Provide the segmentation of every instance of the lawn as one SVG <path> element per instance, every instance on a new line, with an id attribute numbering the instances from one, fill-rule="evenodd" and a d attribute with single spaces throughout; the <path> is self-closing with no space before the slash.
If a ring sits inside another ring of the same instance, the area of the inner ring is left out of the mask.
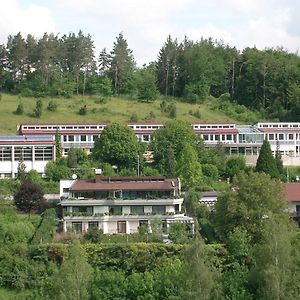
<path id="1" fill-rule="evenodd" d="M 47 98 L 43 98 L 43 112 L 41 118 L 36 118 L 32 116 L 36 101 L 36 99 L 22 97 L 14 95 L 3 94 L 0 103 L 0 135 L 11 135 L 16 133 L 17 125 L 26 122 L 52 122 L 56 123 L 63 122 L 111 122 L 116 121 L 123 122 L 127 122 L 132 120 L 137 122 L 150 121 L 164 122 L 170 119 L 167 115 L 161 112 L 160 107 L 162 100 L 158 100 L 152 103 L 147 103 L 115 97 L 101 102 L 100 97 L 92 96 L 80 96 L 67 99 L 59 98 L 55 99 Z M 214 100 L 200 104 L 192 104 L 171 100 L 176 104 L 177 114 L 177 118 L 191 122 L 235 122 L 237 121 L 227 116 L 223 112 L 211 110 Z M 51 112 L 47 110 L 47 106 L 50 100 L 54 100 L 58 105 L 57 111 Z M 14 113 L 19 103 L 22 103 L 24 107 L 24 115 L 18 115 Z M 81 115 L 78 113 L 80 108 L 84 106 L 85 104 L 87 108 L 87 115 Z M 152 118 L 148 118 L 151 111 Z"/>

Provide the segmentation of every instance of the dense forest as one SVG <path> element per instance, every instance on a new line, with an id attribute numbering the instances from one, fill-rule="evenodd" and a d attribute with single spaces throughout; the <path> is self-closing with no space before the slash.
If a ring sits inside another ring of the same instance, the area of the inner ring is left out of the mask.
<path id="1" fill-rule="evenodd" d="M 92 37 L 79 30 L 78 34 L 71 33 L 61 36 L 46 32 L 40 39 L 30 35 L 23 37 L 20 33 L 8 37 L 7 43 L 0 46 L 0 88 L 2 92 L 18 93 L 24 96 L 42 97 L 47 96 L 55 96 L 70 97 L 74 94 L 89 94 L 107 96 L 117 95 L 121 94 L 147 101 L 155 100 L 159 94 L 167 96 L 172 96 L 191 103 L 201 103 L 211 95 L 224 101 L 242 104 L 254 110 L 258 110 L 263 117 L 282 120 L 300 121 L 300 59 L 298 55 L 290 53 L 282 48 L 259 50 L 255 48 L 246 48 L 241 51 L 222 42 L 211 39 L 202 39 L 198 41 L 193 41 L 186 38 L 181 42 L 169 36 L 157 55 L 157 60 L 141 67 L 137 67 L 133 54 L 123 34 L 118 35 L 111 51 L 103 49 L 100 53 L 96 53 Z"/>

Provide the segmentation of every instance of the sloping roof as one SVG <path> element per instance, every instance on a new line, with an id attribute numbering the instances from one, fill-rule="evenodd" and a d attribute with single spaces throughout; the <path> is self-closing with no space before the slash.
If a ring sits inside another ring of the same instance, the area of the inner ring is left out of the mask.
<path id="1" fill-rule="evenodd" d="M 177 180 L 166 179 L 165 181 L 158 181 L 154 182 L 148 181 L 129 181 L 111 182 L 107 182 L 101 181 L 99 182 L 83 180 L 78 180 L 74 183 L 70 189 L 71 192 L 80 191 L 115 191 L 119 190 L 126 191 L 171 191 L 176 189 L 178 185 Z"/>
<path id="2" fill-rule="evenodd" d="M 287 197 L 288 201 L 293 202 L 300 202 L 300 183 L 285 183 L 284 186 L 285 193 Z"/>

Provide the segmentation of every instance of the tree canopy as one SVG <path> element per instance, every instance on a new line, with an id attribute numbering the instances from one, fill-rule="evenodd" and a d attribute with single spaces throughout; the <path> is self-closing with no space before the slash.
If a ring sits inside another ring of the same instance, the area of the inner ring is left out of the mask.
<path id="1" fill-rule="evenodd" d="M 100 137 L 95 142 L 93 150 L 93 157 L 97 160 L 114 165 L 115 165 L 119 168 L 132 168 L 137 169 L 138 157 L 141 164 L 142 160 L 143 146 L 138 141 L 136 137 L 131 128 L 127 126 L 116 123 L 113 123 L 105 127 Z"/>

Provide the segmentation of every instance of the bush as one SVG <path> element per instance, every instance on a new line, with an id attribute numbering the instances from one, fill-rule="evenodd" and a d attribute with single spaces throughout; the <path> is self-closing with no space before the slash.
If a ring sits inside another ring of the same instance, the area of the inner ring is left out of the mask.
<path id="1" fill-rule="evenodd" d="M 87 113 L 87 107 L 85 104 L 84 106 L 80 108 L 78 113 L 80 114 L 78 115 L 86 115 Z"/>
<path id="2" fill-rule="evenodd" d="M 42 99 L 41 101 L 40 99 L 36 101 L 36 106 L 33 112 L 34 117 L 40 118 L 42 114 L 42 106 L 43 108 Z"/>
<path id="3" fill-rule="evenodd" d="M 22 103 L 19 103 L 19 104 L 15 112 L 15 114 L 19 115 L 23 115 L 24 111 L 24 108 Z"/>
<path id="4" fill-rule="evenodd" d="M 48 103 L 47 110 L 53 112 L 55 112 L 56 111 L 58 106 L 56 102 L 52 100 Z"/>

